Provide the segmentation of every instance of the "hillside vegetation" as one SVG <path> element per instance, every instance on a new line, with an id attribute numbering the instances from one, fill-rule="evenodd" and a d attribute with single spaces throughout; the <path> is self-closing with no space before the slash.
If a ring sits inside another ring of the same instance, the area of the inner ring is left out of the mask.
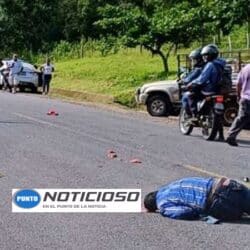
<path id="1" fill-rule="evenodd" d="M 0 9 L 0 34 L 5 38 L 0 40 L 1 49 L 0 57 L 9 58 L 13 52 L 18 53 L 21 58 L 30 62 L 40 64 L 44 62 L 45 57 L 51 57 L 54 63 L 56 62 L 57 71 L 53 80 L 54 89 L 74 90 L 94 94 L 101 94 L 113 97 L 113 101 L 132 107 L 134 106 L 134 90 L 143 83 L 168 77 L 174 78 L 176 69 L 174 53 L 180 49 L 196 48 L 212 42 L 224 49 L 250 48 L 250 9 L 249 0 L 196 0 L 192 1 L 184 0 L 176 1 L 154 0 L 65 0 L 38 0 L 34 1 L 26 0 L 1 0 Z M 142 53 L 136 48 L 141 48 Z"/>
<path id="2" fill-rule="evenodd" d="M 135 107 L 134 95 L 136 88 L 142 84 L 148 82 L 161 79 L 166 79 L 166 75 L 162 70 L 162 64 L 158 57 L 152 55 L 146 51 L 141 52 L 136 49 L 131 49 L 127 50 L 123 50 L 116 54 L 103 57 L 97 55 L 80 59 L 73 59 L 65 61 L 60 61 L 55 64 L 56 72 L 52 83 L 52 87 L 58 89 L 62 89 L 74 91 L 85 92 L 95 94 L 103 94 L 109 96 L 113 96 L 115 102 L 131 107 Z M 171 70 L 168 78 L 175 78 L 177 69 L 176 59 L 175 56 L 171 56 L 170 60 Z"/>

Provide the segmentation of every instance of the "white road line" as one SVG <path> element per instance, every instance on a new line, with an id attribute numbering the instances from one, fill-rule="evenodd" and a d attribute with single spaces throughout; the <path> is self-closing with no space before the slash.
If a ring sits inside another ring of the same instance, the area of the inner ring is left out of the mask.
<path id="1" fill-rule="evenodd" d="M 205 170 L 200 167 L 196 166 L 188 165 L 183 165 L 184 167 L 185 168 L 193 171 L 202 173 L 206 174 L 210 176 L 219 177 L 219 178 L 221 177 L 225 177 L 229 178 L 230 177 L 220 175 L 216 173 Z M 250 183 L 245 182 L 238 180 L 237 181 L 242 183 L 243 184 L 248 187 L 250 187 Z"/>
<path id="2" fill-rule="evenodd" d="M 55 128 L 59 128 L 75 134 L 81 135 L 106 144 L 107 143 L 111 144 L 113 143 L 120 144 L 120 146 L 129 150 L 136 150 L 132 147 L 126 146 L 125 145 L 111 140 L 107 140 L 102 138 L 99 138 L 92 136 L 88 133 L 86 133 L 74 130 L 75 129 L 71 129 L 65 126 L 55 124 L 29 116 L 19 113 L 12 113 L 15 115 L 19 117 L 45 125 L 47 125 Z M 218 177 L 222 177 L 222 175 L 212 172 L 202 169 L 201 167 L 189 165 L 181 165 L 185 168 L 193 171 L 198 172 L 209 175 L 210 176 Z M 250 187 L 250 184 L 245 182 L 239 181 L 240 182 L 249 187 Z M 152 156 L 149 157 L 153 158 Z"/>
<path id="3" fill-rule="evenodd" d="M 81 132 L 62 125 L 60 125 L 49 122 L 39 119 L 29 116 L 19 113 L 12 113 L 15 115 L 19 117 L 24 118 L 28 120 L 36 122 L 41 124 L 51 126 L 49 127 L 59 128 L 64 130 L 75 134 L 84 136 L 97 141 L 104 143 L 109 143 L 113 142 L 111 140 L 107 140 L 102 138 L 98 138 L 94 136 L 92 136 L 88 133 Z"/>
<path id="4" fill-rule="evenodd" d="M 205 170 L 200 167 L 191 165 L 184 165 L 183 164 L 184 168 L 194 171 L 206 174 L 210 176 L 219 177 L 227 177 L 225 176 L 224 176 L 217 174 L 216 173 Z"/>

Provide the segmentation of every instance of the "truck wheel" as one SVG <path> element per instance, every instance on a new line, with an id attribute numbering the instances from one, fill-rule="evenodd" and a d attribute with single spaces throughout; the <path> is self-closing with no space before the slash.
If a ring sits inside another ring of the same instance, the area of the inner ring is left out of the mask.
<path id="1" fill-rule="evenodd" d="M 171 106 L 170 103 L 169 99 L 167 96 L 159 95 L 154 95 L 150 97 L 149 98 L 147 102 L 147 110 L 150 115 L 155 116 L 167 116 L 169 115 L 170 107 Z"/>

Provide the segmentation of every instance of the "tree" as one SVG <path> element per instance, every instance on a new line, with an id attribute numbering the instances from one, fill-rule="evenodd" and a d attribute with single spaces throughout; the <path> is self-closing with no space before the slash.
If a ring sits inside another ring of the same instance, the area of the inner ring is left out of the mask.
<path id="1" fill-rule="evenodd" d="M 236 19 L 235 23 L 240 24 L 247 23 L 247 40 L 248 44 L 247 45 L 249 49 L 250 45 L 250 9 L 249 0 L 238 0 L 233 2 L 235 7 L 234 9 L 235 13 L 235 19 Z"/>
<path id="2" fill-rule="evenodd" d="M 56 32 L 56 23 L 57 1 L 51 0 L 36 0 L 32 1 L 26 0 L 2 0 L 1 4 L 2 12 L 4 17 L 4 21 L 1 26 L 4 39 L 4 45 L 10 49 L 15 50 L 22 50 L 26 49 L 34 51 L 38 51 L 42 46 L 44 42 L 50 42 L 54 40 L 57 36 Z"/>
<path id="3" fill-rule="evenodd" d="M 96 24 L 100 29 L 103 36 L 108 37 L 110 36 L 117 37 L 122 40 L 124 45 L 131 47 L 134 47 L 140 45 L 151 51 L 152 53 L 160 56 L 162 60 L 165 72 L 168 73 L 169 69 L 168 64 L 168 60 L 170 53 L 174 46 L 178 46 L 180 44 L 187 46 L 193 41 L 199 37 L 200 25 L 199 15 L 197 15 L 197 8 L 193 7 L 189 1 L 169 1 L 166 5 L 166 1 L 159 1 L 149 0 L 147 1 L 125 1 L 118 6 L 110 5 L 106 5 L 98 10 L 99 11 L 101 18 Z"/>
<path id="4" fill-rule="evenodd" d="M 100 0 L 70 0 L 72 1 L 64 0 L 59 1 L 58 10 L 60 18 L 60 26 L 62 27 L 62 31 L 64 38 L 68 41 L 80 41 L 83 37 L 86 41 L 90 38 L 98 38 L 98 31 L 93 24 L 99 19 L 99 14 L 97 9 L 107 3 L 115 4 L 119 4 L 119 1 L 113 0 L 108 0 L 104 1 Z"/>
<path id="5" fill-rule="evenodd" d="M 214 31 L 214 27 L 216 29 L 219 35 L 222 30 L 223 35 L 229 35 L 235 25 L 236 24 L 243 25 L 241 24 L 247 23 L 248 30 L 247 35 L 248 33 L 248 40 L 249 42 L 250 24 L 250 9 L 249 0 L 212 0 L 208 2 L 209 14 L 208 17 L 212 23 L 213 25 L 210 30 Z M 207 2 L 208 1 L 203 0 L 203 2 Z"/>

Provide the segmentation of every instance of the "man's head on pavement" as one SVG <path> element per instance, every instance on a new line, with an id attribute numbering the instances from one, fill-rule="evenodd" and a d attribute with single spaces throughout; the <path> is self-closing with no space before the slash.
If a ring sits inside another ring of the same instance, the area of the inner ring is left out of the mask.
<path id="1" fill-rule="evenodd" d="M 155 212 L 157 209 L 156 199 L 157 191 L 155 191 L 150 193 L 149 193 L 145 196 L 144 201 L 144 205 L 146 209 L 150 212 Z"/>

